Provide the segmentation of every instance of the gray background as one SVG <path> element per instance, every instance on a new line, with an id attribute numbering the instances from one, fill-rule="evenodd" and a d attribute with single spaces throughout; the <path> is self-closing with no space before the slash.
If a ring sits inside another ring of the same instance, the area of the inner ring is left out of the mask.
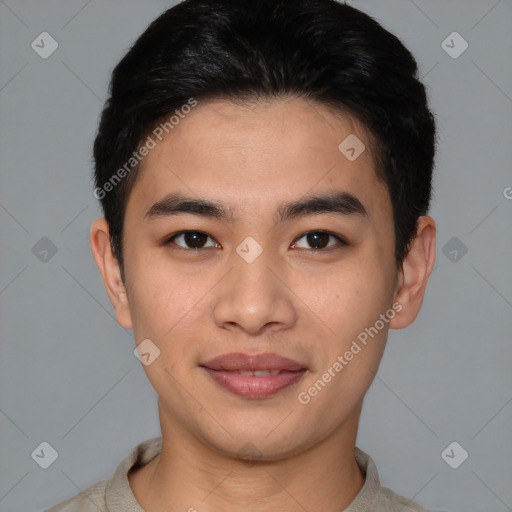
<path id="1" fill-rule="evenodd" d="M 134 343 L 130 332 L 118 327 L 88 246 L 88 227 L 101 212 L 92 194 L 91 169 L 92 143 L 112 68 L 150 21 L 172 4 L 163 1 L 91 0 L 0 0 L 0 113 L 1 215 L 0 316 L 0 512 L 41 510 L 110 475 L 123 456 L 138 442 L 160 435 L 155 395 L 133 353 Z M 431 214 L 439 223 L 437 261 L 418 320 L 407 330 L 391 331 L 388 346 L 379 372 L 367 396 L 357 444 L 375 459 L 383 484 L 429 507 L 454 511 L 512 511 L 512 371 L 512 229 L 511 224 L 512 188 L 512 1 L 356 0 L 350 3 L 373 16 L 402 39 L 416 57 L 438 122 L 440 140 L 435 177 L 435 194 Z M 457 441 L 470 455 L 458 469 L 451 469 L 440 454 L 452 441 Z M 59 47 L 48 59 L 42 59 L 30 45 L 45 30 L 58 41 Z M 58 451 L 58 459 L 45 471 L 30 455 L 45 440 Z M 455 30 L 470 44 L 467 50 L 455 60 L 440 45 Z M 44 255 L 38 243 L 44 236 L 51 240 L 58 252 Z"/>

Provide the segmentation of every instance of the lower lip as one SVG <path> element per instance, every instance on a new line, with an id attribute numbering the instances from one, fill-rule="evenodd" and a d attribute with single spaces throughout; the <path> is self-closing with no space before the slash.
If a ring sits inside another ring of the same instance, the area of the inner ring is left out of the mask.
<path id="1" fill-rule="evenodd" d="M 297 382 L 305 374 L 306 370 L 294 371 L 284 371 L 276 375 L 262 376 L 243 376 L 231 371 L 213 370 L 206 367 L 202 367 L 218 384 L 234 394 L 248 398 L 263 398 L 271 396 L 281 391 Z"/>

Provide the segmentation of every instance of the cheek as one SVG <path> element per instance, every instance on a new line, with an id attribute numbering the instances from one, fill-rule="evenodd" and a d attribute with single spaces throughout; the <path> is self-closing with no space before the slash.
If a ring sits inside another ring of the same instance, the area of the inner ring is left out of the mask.
<path id="1" fill-rule="evenodd" d="M 126 261 L 127 274 L 130 280 L 129 295 L 130 307 L 134 324 L 134 331 L 137 340 L 147 337 L 161 343 L 172 336 L 189 317 L 200 297 L 202 289 L 206 287 L 205 283 L 197 283 L 193 274 L 188 274 L 173 268 L 162 255 L 152 256 L 131 252 L 132 258 Z"/>
<path id="2" fill-rule="evenodd" d="M 325 329 L 322 336 L 316 336 L 315 363 L 314 373 L 308 381 L 308 385 L 316 386 L 311 396 L 306 388 L 300 390 L 306 392 L 305 399 L 314 402 L 312 409 L 318 407 L 320 412 L 328 415 L 329 407 L 337 407 L 341 416 L 356 405 L 371 383 L 378 368 L 385 347 L 389 322 L 382 323 L 380 315 L 390 311 L 390 278 L 383 264 L 369 258 L 367 262 L 362 258 L 358 267 L 354 266 L 332 273 L 324 285 L 324 294 L 317 293 L 315 306 L 311 308 L 329 329 Z M 322 396 L 314 399 L 314 392 Z M 375 323 L 379 322 L 376 330 Z"/>
<path id="3" fill-rule="evenodd" d="M 389 307 L 390 288 L 392 281 L 388 275 L 389 271 L 379 262 L 369 258 L 365 261 L 364 257 L 360 257 L 357 265 L 340 265 L 322 276 L 316 275 L 314 280 L 304 281 L 301 285 L 302 291 L 301 296 L 306 297 L 305 302 L 327 328 L 332 336 L 338 336 L 340 340 L 355 335 L 363 328 L 374 323 L 377 318 Z"/>
<path id="4" fill-rule="evenodd" d="M 175 383 L 175 379 L 182 381 L 184 372 L 195 367 L 198 358 L 200 329 L 198 327 L 205 318 L 205 313 L 201 309 L 201 297 L 209 290 L 205 281 L 195 283 L 187 276 L 171 273 L 167 268 L 165 272 L 154 265 L 149 270 L 132 276 L 133 282 L 130 304 L 132 312 L 134 336 L 137 344 L 148 338 L 158 347 L 159 355 L 152 364 L 142 367 L 149 381 L 160 396 L 167 396 L 171 390 L 174 394 L 180 386 Z M 186 400 L 184 396 L 176 397 L 172 401 Z"/>
<path id="5" fill-rule="evenodd" d="M 382 269 L 374 268 L 374 272 L 360 270 L 347 273 L 340 272 L 337 278 L 332 277 L 326 293 L 322 295 L 315 306 L 322 323 L 330 327 L 324 336 L 316 336 L 315 363 L 312 374 L 297 392 L 297 402 L 308 409 L 307 418 L 325 417 L 325 429 L 333 428 L 356 408 L 373 380 L 379 366 L 385 346 L 389 323 L 381 324 L 380 315 L 389 311 L 391 306 L 386 299 L 388 293 L 387 280 L 383 278 Z M 380 321 L 376 330 L 375 324 Z"/>

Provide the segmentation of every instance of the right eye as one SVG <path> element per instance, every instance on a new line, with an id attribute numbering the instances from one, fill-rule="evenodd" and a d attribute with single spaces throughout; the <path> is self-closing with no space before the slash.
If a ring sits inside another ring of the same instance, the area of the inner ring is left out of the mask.
<path id="1" fill-rule="evenodd" d="M 211 237 L 205 233 L 198 231 L 183 231 L 173 235 L 164 241 L 164 245 L 169 245 L 172 243 L 177 245 L 181 248 L 185 250 L 194 250 L 196 251 L 205 248 L 213 247 L 217 247 L 220 245 L 214 241 L 213 245 L 205 246 L 206 241 L 209 237 L 213 241 Z M 176 242 L 177 240 L 181 240 L 181 243 Z M 186 245 L 181 245 L 182 243 Z"/>

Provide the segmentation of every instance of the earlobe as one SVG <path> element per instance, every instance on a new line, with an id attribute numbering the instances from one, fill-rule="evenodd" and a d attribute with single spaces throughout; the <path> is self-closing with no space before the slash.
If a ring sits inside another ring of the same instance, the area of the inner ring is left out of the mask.
<path id="1" fill-rule="evenodd" d="M 429 216 L 423 216 L 418 219 L 416 235 L 412 243 L 409 251 L 403 262 L 398 279 L 397 289 L 395 295 L 395 302 L 400 303 L 402 307 L 399 313 L 390 321 L 390 329 L 400 329 L 409 326 L 415 319 L 419 313 L 425 293 L 428 281 L 435 263 L 436 239 L 436 228 L 435 221 Z"/>
<path id="2" fill-rule="evenodd" d="M 92 253 L 99 270 L 108 295 L 114 309 L 118 323 L 123 327 L 127 329 L 132 329 L 132 322 L 128 298 L 125 286 L 122 279 L 119 263 L 115 257 L 111 247 L 108 224 L 104 218 L 98 218 L 93 223 L 91 227 L 89 238 Z"/>

